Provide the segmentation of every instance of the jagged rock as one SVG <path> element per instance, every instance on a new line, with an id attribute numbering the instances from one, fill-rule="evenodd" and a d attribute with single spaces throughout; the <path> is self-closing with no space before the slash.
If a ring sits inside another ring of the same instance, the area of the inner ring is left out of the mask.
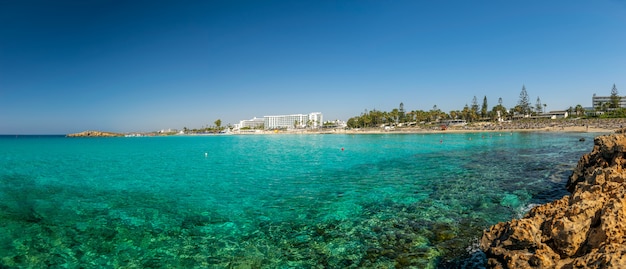
<path id="1" fill-rule="evenodd" d="M 83 131 L 83 132 L 71 134 L 68 134 L 67 137 L 114 137 L 125 136 L 122 134 L 109 132 L 93 131 Z"/>
<path id="2" fill-rule="evenodd" d="M 550 203 L 538 206 L 529 211 L 524 218 L 494 225 L 484 232 L 479 246 L 487 255 L 489 268 L 626 268 L 626 190 L 624 182 L 626 181 L 626 135 L 614 134 L 595 138 L 592 152 L 581 157 L 566 186 L 571 194 Z"/>

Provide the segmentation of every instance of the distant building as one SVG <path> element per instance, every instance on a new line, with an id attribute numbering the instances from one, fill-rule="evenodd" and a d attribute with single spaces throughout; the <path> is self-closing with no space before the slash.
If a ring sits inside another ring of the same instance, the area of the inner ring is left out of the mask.
<path id="1" fill-rule="evenodd" d="M 603 105 L 607 105 L 607 109 L 608 108 L 608 104 L 612 104 L 611 97 L 612 96 L 598 96 L 595 94 L 593 94 L 592 101 L 592 105 L 594 109 L 602 108 Z M 626 108 L 626 96 L 620 96 L 620 98 L 619 107 L 624 108 Z"/>
<path id="2" fill-rule="evenodd" d="M 340 120 L 336 119 L 338 120 L 330 121 L 326 121 L 323 123 L 323 127 L 326 128 L 343 128 L 347 127 L 347 123 L 344 121 Z"/>
<path id="3" fill-rule="evenodd" d="M 551 111 L 545 114 L 548 115 L 549 115 L 551 119 L 562 119 L 570 117 L 568 111 Z"/>
<path id="4" fill-rule="evenodd" d="M 311 127 L 314 128 L 320 127 L 323 121 L 323 117 L 321 112 L 312 112 L 314 113 L 304 114 L 278 115 L 276 116 L 264 116 L 264 129 L 290 129 Z"/>
<path id="5" fill-rule="evenodd" d="M 263 128 L 264 124 L 264 118 L 258 118 L 254 117 L 253 119 L 247 120 L 241 120 L 239 124 L 235 124 L 235 129 L 247 128 L 254 129 L 258 129 Z"/>
<path id="6" fill-rule="evenodd" d="M 176 133 L 180 132 L 176 129 L 168 128 L 170 129 L 163 129 L 158 132 L 161 133 L 163 134 L 166 133 Z"/>
<path id="7" fill-rule="evenodd" d="M 444 125 L 452 127 L 461 126 L 466 126 L 467 124 L 466 120 L 457 119 L 453 119 L 451 120 L 444 120 L 439 122 L 443 125 Z"/>
<path id="8" fill-rule="evenodd" d="M 604 114 L 604 111 L 596 110 L 596 108 L 592 107 L 585 107 L 584 109 L 586 117 L 587 116 L 599 116 Z"/>

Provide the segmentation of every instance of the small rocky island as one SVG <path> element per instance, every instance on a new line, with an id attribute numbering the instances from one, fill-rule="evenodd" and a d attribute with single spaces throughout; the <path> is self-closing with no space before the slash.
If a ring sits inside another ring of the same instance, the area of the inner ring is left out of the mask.
<path id="1" fill-rule="evenodd" d="M 68 134 L 65 136 L 70 137 L 121 137 L 125 135 L 123 134 L 115 133 L 111 132 L 93 131 L 85 131 L 78 133 Z"/>
<path id="2" fill-rule="evenodd" d="M 592 152 L 581 157 L 566 186 L 571 195 L 565 196 L 559 200 L 533 208 L 524 218 L 496 224 L 484 232 L 479 246 L 486 253 L 488 260 L 488 268 L 626 268 L 626 183 L 626 134 L 614 134 L 596 137 Z"/>

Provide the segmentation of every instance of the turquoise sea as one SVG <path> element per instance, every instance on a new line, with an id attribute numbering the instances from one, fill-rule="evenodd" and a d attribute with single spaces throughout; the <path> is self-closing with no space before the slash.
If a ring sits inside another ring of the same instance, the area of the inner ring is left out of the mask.
<path id="1" fill-rule="evenodd" d="M 440 134 L 304 135 L 229 135 L 115 138 L 68 138 L 61 136 L 0 136 L 0 268 L 481 268 L 484 256 L 475 246 L 483 230 L 493 224 L 520 216 L 535 204 L 548 202 L 567 194 L 563 186 L 580 157 L 592 149 L 594 134 L 570 133 L 502 133 Z"/>

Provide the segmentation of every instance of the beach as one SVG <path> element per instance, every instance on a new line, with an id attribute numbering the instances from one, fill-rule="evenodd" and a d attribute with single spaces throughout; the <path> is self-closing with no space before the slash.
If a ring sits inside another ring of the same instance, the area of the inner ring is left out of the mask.
<path id="1" fill-rule="evenodd" d="M 484 122 L 472 123 L 465 126 L 450 126 L 443 129 L 441 125 L 435 124 L 427 124 L 419 126 L 403 127 L 357 128 L 303 129 L 279 130 L 256 130 L 245 132 L 234 131 L 233 134 L 365 134 L 388 133 L 461 133 L 484 132 L 570 132 L 607 133 L 612 133 L 626 126 L 626 119 L 564 119 L 562 120 L 525 120 L 502 122 Z"/>

